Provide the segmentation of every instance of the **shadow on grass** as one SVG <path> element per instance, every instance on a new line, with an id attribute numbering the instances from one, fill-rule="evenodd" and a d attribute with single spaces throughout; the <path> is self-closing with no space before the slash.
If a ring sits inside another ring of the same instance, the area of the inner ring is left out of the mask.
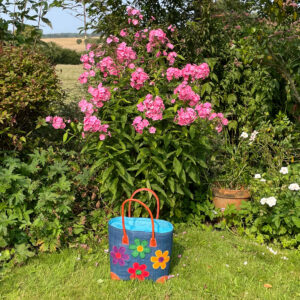
<path id="1" fill-rule="evenodd" d="M 180 259 L 181 258 L 177 256 L 180 255 L 180 256 L 184 253 L 185 249 L 185 248 L 182 244 L 177 241 L 173 241 L 172 255 L 171 259 L 170 272 L 171 273 L 173 272 L 173 268 L 179 264 Z"/>

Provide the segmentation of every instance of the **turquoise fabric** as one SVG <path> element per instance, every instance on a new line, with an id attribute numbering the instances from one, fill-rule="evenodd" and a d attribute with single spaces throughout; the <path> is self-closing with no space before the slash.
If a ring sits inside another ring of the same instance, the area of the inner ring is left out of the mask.
<path id="1" fill-rule="evenodd" d="M 152 232 L 152 226 L 151 219 L 149 218 L 133 218 L 125 217 L 125 226 L 126 230 L 138 231 L 145 232 Z M 165 233 L 173 231 L 173 225 L 169 222 L 164 220 L 154 219 L 154 224 L 155 232 L 158 233 Z M 110 225 L 118 229 L 123 229 L 122 224 L 122 217 L 115 217 L 109 221 L 109 225 Z"/>

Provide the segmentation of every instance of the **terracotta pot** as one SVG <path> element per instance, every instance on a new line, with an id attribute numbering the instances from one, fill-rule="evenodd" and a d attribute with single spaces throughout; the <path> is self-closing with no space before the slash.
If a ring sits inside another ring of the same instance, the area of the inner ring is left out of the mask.
<path id="1" fill-rule="evenodd" d="M 212 189 L 213 193 L 213 202 L 216 208 L 223 208 L 225 209 L 227 205 L 232 204 L 234 204 L 238 210 L 240 210 L 240 206 L 243 200 L 244 201 L 248 201 L 250 198 L 250 192 L 247 190 L 236 190 L 224 189 L 214 188 Z"/>

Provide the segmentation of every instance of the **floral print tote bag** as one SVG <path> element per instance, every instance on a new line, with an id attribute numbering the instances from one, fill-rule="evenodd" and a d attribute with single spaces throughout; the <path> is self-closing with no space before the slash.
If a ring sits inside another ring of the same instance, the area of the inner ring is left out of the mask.
<path id="1" fill-rule="evenodd" d="M 130 199 L 125 200 L 122 205 L 122 216 L 111 219 L 108 224 L 109 238 L 110 266 L 111 278 L 115 280 L 129 280 L 133 279 L 140 280 L 152 280 L 158 282 L 163 282 L 168 279 L 173 239 L 173 225 L 167 221 L 159 219 L 159 198 L 152 190 L 145 188 L 136 190 L 132 195 Z M 134 198 L 135 194 L 141 191 L 147 191 L 153 194 L 157 201 L 157 210 L 156 219 L 154 219 L 152 213 L 147 205 L 140 201 Z M 131 202 L 136 202 L 145 207 L 149 214 L 150 218 L 137 218 L 131 217 L 130 212 Z M 124 217 L 124 208 L 127 203 L 129 207 L 128 212 L 128 217 Z"/>

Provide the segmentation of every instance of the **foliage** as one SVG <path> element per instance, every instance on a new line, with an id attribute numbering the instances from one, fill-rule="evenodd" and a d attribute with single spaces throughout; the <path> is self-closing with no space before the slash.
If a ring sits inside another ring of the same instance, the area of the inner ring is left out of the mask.
<path id="1" fill-rule="evenodd" d="M 8 41 L 17 44 L 31 44 L 36 42 L 40 35 L 40 27 L 42 23 L 46 24 L 47 26 L 52 27 L 50 20 L 46 18 L 46 16 L 50 8 L 52 3 L 48 3 L 51 1 L 18 0 L 12 2 L 9 0 L 0 0 L 0 15 L 4 14 L 7 18 L 0 18 L 0 41 Z M 26 21 L 36 22 L 36 25 L 31 26 L 30 34 L 23 34 L 29 26 L 25 24 Z M 12 26 L 12 31 L 10 31 L 9 26 Z"/>
<path id="2" fill-rule="evenodd" d="M 65 48 L 62 47 L 53 42 L 48 42 L 50 43 L 43 43 L 38 46 L 40 50 L 48 59 L 51 63 L 52 65 L 61 64 L 68 64 L 77 65 L 81 63 L 80 58 L 81 54 L 74 50 L 69 49 Z"/>
<path id="3" fill-rule="evenodd" d="M 185 101 L 179 100 L 178 91 L 181 81 L 171 80 L 167 74 L 171 71 L 181 72 L 181 70 L 167 67 L 172 64 L 170 53 L 174 53 L 160 40 L 151 41 L 158 49 L 146 50 L 154 33 L 161 34 L 164 41 L 168 40 L 171 49 L 173 45 L 161 29 L 146 30 L 143 38 L 134 37 L 135 26 L 126 29 L 128 35 L 122 38 L 123 44 L 114 36 L 109 37 L 104 45 L 92 47 L 88 53 L 81 57 L 87 71 L 80 76 L 80 80 L 88 90 L 86 99 L 79 102 L 80 110 L 86 114 L 83 122 L 78 124 L 71 123 L 63 138 L 66 143 L 75 136 L 71 133 L 82 134 L 83 149 L 88 161 L 93 161 L 90 172 L 96 176 L 100 186 L 99 194 L 116 206 L 120 205 L 120 200 L 130 196 L 133 189 L 146 186 L 155 190 L 161 194 L 163 212 L 171 217 L 182 218 L 189 209 L 188 203 L 194 199 L 194 191 L 207 188 L 206 168 L 213 139 L 218 139 L 215 129 L 222 131 L 222 123 L 227 124 L 223 114 L 212 113 L 210 104 L 206 102 L 207 108 L 206 114 L 200 117 L 195 112 L 203 110 L 203 104 L 196 106 L 200 98 L 197 92 L 201 91 L 202 84 L 199 79 L 205 79 L 209 72 L 207 63 L 196 66 L 201 77 L 186 79 L 191 81 L 188 86 L 189 95 L 185 96 L 194 98 Z M 49 116 L 48 121 L 57 129 L 63 129 L 67 126 L 62 118 Z M 144 112 L 143 117 L 139 116 L 139 111 L 145 110 L 146 102 L 155 100 L 150 108 L 156 112 Z M 189 115 L 183 125 L 181 115 L 190 112 L 194 117 Z M 121 58 L 127 50 L 133 58 Z M 135 211 L 136 215 L 140 215 L 141 207 Z M 165 55 L 159 55 L 160 51 L 166 51 Z M 188 65 L 185 70 L 188 75 L 188 68 L 193 66 Z M 179 54 L 175 53 L 179 59 L 183 59 Z M 154 200 L 150 204 L 154 208 Z M 144 28 L 139 28 L 141 33 Z"/>
<path id="4" fill-rule="evenodd" d="M 93 184 L 93 180 L 85 176 L 85 180 L 90 180 L 90 184 L 82 183 L 81 167 L 86 166 L 77 164 L 79 160 L 76 153 L 63 151 L 57 152 L 50 148 L 46 150 L 36 150 L 26 158 L 22 160 L 14 153 L 2 157 L 0 167 L 0 198 L 1 202 L 0 211 L 0 261 L 2 265 L 11 265 L 25 261 L 29 257 L 35 255 L 36 251 L 48 251 L 52 252 L 64 246 L 80 245 L 85 249 L 87 241 L 100 239 L 100 234 L 106 231 L 107 218 L 111 217 L 111 212 L 104 202 L 100 203 L 96 196 L 97 186 Z"/>
<path id="5" fill-rule="evenodd" d="M 45 57 L 39 53 L 24 47 L 6 46 L 0 44 L 0 106 L 1 110 L 0 119 L 0 141 L 2 149 L 16 147 L 21 148 L 27 137 L 34 128 L 38 116 L 45 115 L 49 110 L 49 103 L 60 100 L 64 95 L 60 87 L 59 82 L 54 69 L 48 62 Z"/>
<path id="6" fill-rule="evenodd" d="M 263 172 L 269 168 L 274 169 L 292 160 L 296 162 L 299 158 L 294 145 L 296 144 L 299 134 L 295 133 L 296 126 L 284 114 L 280 113 L 273 122 L 267 121 L 261 121 L 259 125 L 255 127 L 243 127 L 238 143 L 231 143 L 227 128 L 225 131 L 224 139 L 217 146 L 210 162 L 209 169 L 212 173 L 211 180 L 212 184 L 225 188 L 235 189 L 246 188 L 250 185 L 250 180 L 253 174 L 259 172 Z"/>

